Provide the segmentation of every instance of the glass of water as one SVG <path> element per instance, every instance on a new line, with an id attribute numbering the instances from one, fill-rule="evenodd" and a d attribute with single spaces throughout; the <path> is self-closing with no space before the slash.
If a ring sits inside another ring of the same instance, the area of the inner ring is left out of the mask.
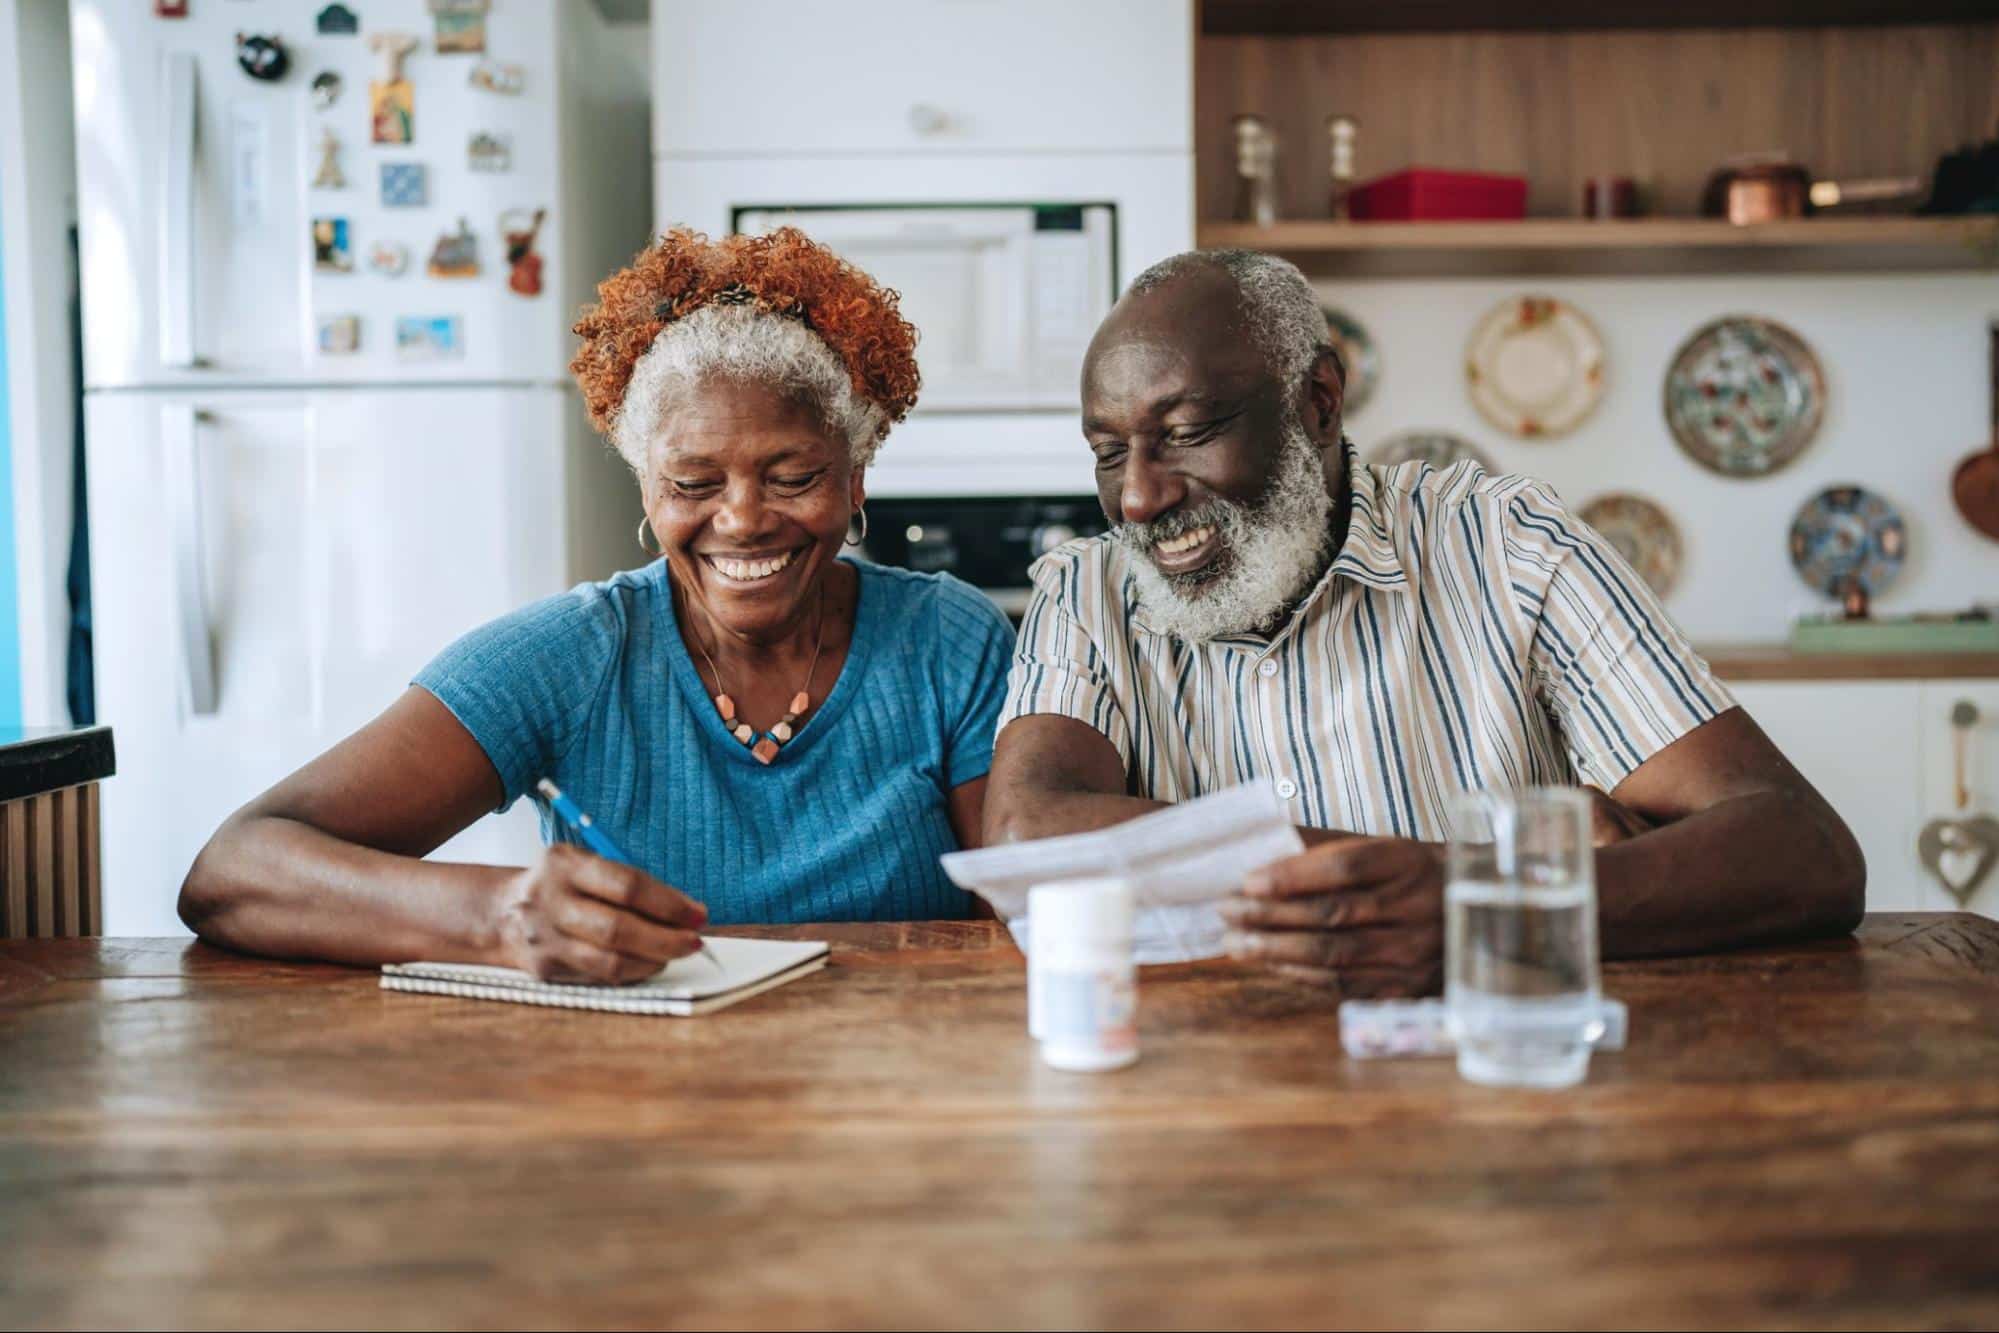
<path id="1" fill-rule="evenodd" d="M 1588 797 L 1574 788 L 1534 787 L 1466 794 L 1453 809 L 1446 890 L 1446 1014 L 1462 1078 L 1481 1084 L 1549 1088 L 1573 1086 L 1584 1078 L 1592 1045 L 1602 1032 L 1593 848 Z"/>

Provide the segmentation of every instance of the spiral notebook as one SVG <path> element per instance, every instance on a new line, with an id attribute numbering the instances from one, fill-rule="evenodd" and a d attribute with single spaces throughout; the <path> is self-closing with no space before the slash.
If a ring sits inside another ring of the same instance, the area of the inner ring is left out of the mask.
<path id="1" fill-rule="evenodd" d="M 507 1002 L 642 1015 L 693 1016 L 714 1012 L 819 970 L 827 963 L 828 945 L 821 941 L 768 940 L 705 936 L 713 961 L 698 953 L 672 961 L 651 979 L 625 986 L 572 985 L 542 982 L 525 972 L 509 968 L 466 964 L 421 962 L 384 965 L 380 982 L 382 989 Z"/>

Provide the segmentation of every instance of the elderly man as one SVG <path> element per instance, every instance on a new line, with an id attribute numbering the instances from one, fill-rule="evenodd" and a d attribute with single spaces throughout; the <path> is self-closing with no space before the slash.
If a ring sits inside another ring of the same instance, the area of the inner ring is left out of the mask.
<path id="1" fill-rule="evenodd" d="M 1442 851 L 1450 799 L 1463 790 L 1584 782 L 1596 801 L 1601 940 L 1608 955 L 1697 951 L 1775 937 L 1850 931 L 1863 911 L 1864 862 L 1849 830 L 1714 678 L 1630 567 L 1539 482 L 1487 474 L 1475 465 L 1374 467 L 1359 461 L 1341 429 L 1342 372 L 1313 292 L 1295 266 L 1267 256 L 1225 250 L 1176 256 L 1141 274 L 1095 335 L 1083 368 L 1083 424 L 1111 534 L 1066 545 L 1039 561 L 1003 710 L 985 812 L 988 842 L 1090 830 L 1251 779 L 1273 780 L 1308 845 L 1305 853 L 1248 874 L 1240 897 L 1223 905 L 1230 954 L 1336 984 L 1345 994 L 1423 993 L 1441 985 Z"/>

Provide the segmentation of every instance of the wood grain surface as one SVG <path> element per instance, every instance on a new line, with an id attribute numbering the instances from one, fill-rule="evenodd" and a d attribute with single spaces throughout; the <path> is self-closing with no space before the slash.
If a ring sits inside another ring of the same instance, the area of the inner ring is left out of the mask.
<path id="1" fill-rule="evenodd" d="M 1347 1061 L 1326 998 L 1217 963 L 1146 971 L 1141 986 L 1142 1061 L 1115 1075 L 1063 1075 L 1040 1066 L 1024 1034 L 1023 964 L 1001 930 L 985 922 L 747 930 L 835 941 L 826 971 L 711 1018 L 613 1017 L 383 992 L 372 974 L 244 959 L 178 940 L 37 940 L 0 943 L 0 1324 L 9 1327 L 1111 1326 L 1984 1327 L 1999 1323 L 1999 925 L 1966 915 L 1871 916 L 1856 940 L 1606 967 L 1606 988 L 1631 1006 L 1630 1049 L 1596 1059 L 1586 1086 L 1564 1094 L 1493 1091 L 1459 1083 L 1449 1061 Z"/>
<path id="2" fill-rule="evenodd" d="M 1692 217 L 1709 174 L 1726 156 L 1770 150 L 1787 151 L 1820 178 L 1928 176 L 1940 154 L 1991 135 L 1999 114 L 1999 22 L 1915 26 L 1662 31 L 1458 32 L 1316 36 L 1203 36 L 1196 44 L 1195 135 L 1197 216 L 1210 222 L 1230 218 L 1234 196 L 1232 116 L 1262 114 L 1278 136 L 1278 217 L 1323 220 L 1328 214 L 1328 116 L 1340 112 L 1360 119 L 1356 169 L 1362 182 L 1412 166 L 1519 174 L 1529 178 L 1529 216 L 1574 217 L 1581 209 L 1586 179 L 1629 176 L 1650 194 L 1653 215 Z"/>

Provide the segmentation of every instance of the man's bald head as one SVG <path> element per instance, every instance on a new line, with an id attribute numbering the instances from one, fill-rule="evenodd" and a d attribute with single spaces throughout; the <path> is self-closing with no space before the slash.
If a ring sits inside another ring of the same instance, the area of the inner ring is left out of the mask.
<path id="1" fill-rule="evenodd" d="M 1192 304 L 1227 322 L 1234 335 L 1247 338 L 1264 357 L 1269 372 L 1289 386 L 1309 371 L 1322 353 L 1330 354 L 1343 380 L 1345 371 L 1329 338 L 1325 318 L 1314 290 L 1296 265 L 1275 256 L 1243 249 L 1188 251 L 1151 265 L 1133 280 L 1119 306 L 1134 316 Z M 1117 325 L 1120 311 L 1114 310 L 1104 329 Z"/>

